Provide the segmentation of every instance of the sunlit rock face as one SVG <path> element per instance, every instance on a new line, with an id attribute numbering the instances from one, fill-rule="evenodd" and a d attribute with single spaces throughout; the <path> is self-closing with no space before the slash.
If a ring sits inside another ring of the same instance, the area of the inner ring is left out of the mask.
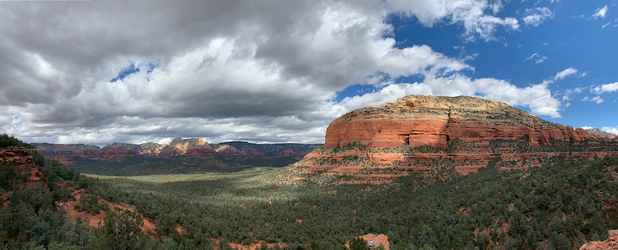
<path id="1" fill-rule="evenodd" d="M 328 148 L 336 146 L 341 147 L 349 143 L 358 142 L 371 148 L 399 147 L 403 142 L 413 146 L 428 145 L 434 147 L 448 147 L 448 142 L 457 139 L 464 141 L 476 141 L 488 143 L 491 139 L 516 139 L 528 134 L 530 146 L 538 147 L 540 143 L 549 144 L 550 138 L 570 141 L 577 143 L 585 139 L 598 138 L 581 129 L 575 130 L 569 126 L 551 123 L 530 115 L 526 112 L 512 107 L 504 103 L 464 96 L 457 97 L 427 96 L 412 95 L 401 98 L 393 103 L 386 103 L 376 107 L 368 107 L 352 111 L 333 121 L 327 129 L 324 147 Z"/>
<path id="2" fill-rule="evenodd" d="M 545 163 L 545 158 L 558 157 L 575 157 L 588 158 L 601 157 L 618 153 L 618 143 L 614 140 L 589 134 L 587 131 L 545 121 L 504 103 L 466 96 L 452 97 L 411 95 L 399 99 L 395 102 L 382 104 L 378 107 L 368 107 L 352 111 L 334 120 L 328 127 L 323 147 L 306 156 L 304 160 L 296 165 L 308 167 L 305 171 L 309 173 L 326 170 L 331 170 L 364 178 L 380 176 L 391 177 L 406 174 L 408 170 L 427 170 L 437 167 L 428 162 L 448 160 L 440 166 L 448 165 L 458 172 L 464 174 L 475 172 L 481 167 L 485 167 L 490 160 L 496 158 L 512 163 L 505 167 L 523 169 Z M 388 170 L 396 167 L 397 171 Z"/>

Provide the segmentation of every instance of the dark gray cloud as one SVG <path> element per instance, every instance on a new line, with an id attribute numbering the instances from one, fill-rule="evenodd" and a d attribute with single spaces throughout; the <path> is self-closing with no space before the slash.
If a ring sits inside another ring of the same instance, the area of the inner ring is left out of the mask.
<path id="1" fill-rule="evenodd" d="M 429 27 L 438 21 L 461 25 L 466 40 L 477 38 L 492 40 L 492 32 L 499 26 L 517 29 L 517 20 L 508 18 L 502 19 L 482 14 L 486 10 L 499 10 L 503 1 L 460 0 L 458 9 L 439 1 L 412 1 L 409 5 L 399 1 L 364 0 L 360 1 L 258 1 L 246 0 L 180 1 L 154 0 L 150 1 L 23 2 L 0 2 L 0 126 L 2 130 L 33 142 L 82 143 L 104 144 L 114 141 L 128 142 L 165 141 L 175 137 L 203 137 L 211 141 L 248 140 L 263 142 L 322 142 L 327 125 L 331 120 L 353 108 L 370 104 L 377 100 L 362 103 L 365 98 L 353 98 L 340 103 L 331 101 L 337 96 L 337 91 L 354 84 L 381 84 L 373 76 L 378 73 L 395 78 L 402 76 L 419 75 L 438 80 L 452 77 L 453 73 L 472 69 L 464 60 L 446 57 L 427 46 L 417 46 L 401 49 L 396 48 L 394 39 L 388 37 L 393 28 L 384 22 L 387 15 L 394 13 L 416 16 L 420 22 Z M 139 67 L 139 71 L 112 82 L 122 70 L 132 66 Z M 462 88 L 474 83 L 462 81 Z M 436 85 L 427 81 L 426 86 Z"/>

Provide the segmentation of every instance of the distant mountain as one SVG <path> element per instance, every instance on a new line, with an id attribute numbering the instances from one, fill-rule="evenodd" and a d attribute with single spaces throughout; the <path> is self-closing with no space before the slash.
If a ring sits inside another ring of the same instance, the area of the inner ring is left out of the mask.
<path id="1" fill-rule="evenodd" d="M 606 137 L 612 139 L 613 139 L 617 136 L 615 134 L 603 131 L 595 128 L 596 129 L 586 129 L 587 132 L 593 135 L 597 136 Z"/>
<path id="2" fill-rule="evenodd" d="M 150 142 L 142 144 L 112 143 L 101 148 L 97 146 L 78 144 L 60 144 L 36 143 L 32 144 L 40 154 L 58 161 L 81 172 L 88 173 L 112 175 L 139 175 L 185 173 L 198 173 L 208 171 L 236 171 L 244 168 L 257 166 L 282 167 L 302 159 L 306 154 L 319 147 L 321 144 L 257 144 L 245 142 L 228 142 L 217 144 L 211 144 L 200 138 L 194 138 L 188 139 L 176 138 L 168 144 L 161 144 Z"/>

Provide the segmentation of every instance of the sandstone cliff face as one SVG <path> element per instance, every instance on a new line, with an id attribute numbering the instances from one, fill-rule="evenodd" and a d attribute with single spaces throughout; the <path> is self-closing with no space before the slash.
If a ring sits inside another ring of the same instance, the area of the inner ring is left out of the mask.
<path id="1" fill-rule="evenodd" d="M 163 151 L 174 150 L 179 150 L 184 151 L 182 150 L 197 149 L 212 148 L 208 143 L 201 138 L 193 138 L 185 140 L 181 138 L 175 138 L 169 145 L 164 148 L 163 147 Z"/>
<path id="2" fill-rule="evenodd" d="M 183 155 L 188 154 L 194 157 L 199 158 L 206 156 L 215 155 L 216 151 L 205 141 L 201 138 L 193 138 L 184 140 L 181 138 L 175 138 L 170 144 L 161 149 L 162 153 L 168 155 Z M 213 158 L 211 157 L 205 157 L 208 158 Z"/>
<path id="3" fill-rule="evenodd" d="M 582 140 L 596 138 L 582 129 L 575 130 L 571 127 L 547 122 L 537 117 L 532 116 L 521 110 L 511 107 L 504 103 L 464 96 L 456 97 L 407 96 L 392 103 L 386 103 L 377 108 L 373 107 L 362 108 L 351 112 L 333 121 L 327 129 L 324 147 L 328 148 L 336 146 L 341 147 L 350 143 L 359 142 L 372 148 L 398 147 L 405 143 L 413 146 L 428 145 L 434 147 L 448 147 L 448 143 L 456 138 L 463 141 L 478 141 L 486 144 L 493 139 L 516 139 L 528 134 L 530 146 L 539 147 L 539 143 L 550 144 L 550 138 L 578 143 Z"/>
<path id="4" fill-rule="evenodd" d="M 157 143 L 151 142 L 147 142 L 149 143 L 146 143 L 139 145 L 139 150 L 140 154 L 157 154 L 161 153 L 161 150 L 167 146 L 167 144 L 163 144 L 163 145 Z"/>
<path id="5" fill-rule="evenodd" d="M 309 168 L 304 172 L 313 173 L 326 170 L 332 170 L 362 178 L 379 176 L 386 177 L 404 175 L 410 171 L 438 171 L 449 168 L 463 174 L 474 172 L 483 167 L 492 159 L 497 158 L 511 162 L 507 165 L 502 164 L 502 169 L 515 168 L 522 169 L 547 163 L 547 158 L 569 158 L 573 157 L 590 158 L 618 154 L 618 144 L 607 137 L 594 136 L 583 130 L 548 122 L 500 102 L 470 97 L 438 97 L 417 95 L 400 98 L 396 102 L 383 104 L 378 107 L 368 107 L 352 111 L 334 120 L 328 127 L 323 147 L 309 154 L 297 166 Z"/>

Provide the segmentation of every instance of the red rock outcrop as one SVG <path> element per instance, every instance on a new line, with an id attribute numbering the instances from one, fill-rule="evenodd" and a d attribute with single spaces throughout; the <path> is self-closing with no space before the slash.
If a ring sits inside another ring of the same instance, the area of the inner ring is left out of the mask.
<path id="1" fill-rule="evenodd" d="M 21 166 L 28 163 L 33 163 L 33 155 L 37 153 L 37 149 L 28 149 L 21 147 L 16 147 L 12 146 L 5 148 L 0 148 L 0 165 L 4 165 L 10 163 L 8 162 L 13 162 L 16 166 Z"/>
<path id="2" fill-rule="evenodd" d="M 398 174 L 406 175 L 406 171 L 435 169 L 439 167 L 434 164 L 424 163 L 447 159 L 455 163 L 451 165 L 457 172 L 465 174 L 475 172 L 494 158 L 517 162 L 509 167 L 524 169 L 531 166 L 538 166 L 542 164 L 538 157 L 577 157 L 590 158 L 618 154 L 618 144 L 607 137 L 594 136 L 582 129 L 548 122 L 504 103 L 466 96 L 451 97 L 417 96 L 402 97 L 393 103 L 386 103 L 376 107 L 368 107 L 352 111 L 334 120 L 327 129 L 323 147 L 306 156 L 297 166 L 309 167 L 305 172 L 312 173 L 322 170 L 329 169 L 342 173 L 353 173 L 359 178 L 370 172 L 380 172 L 387 176 L 391 176 L 389 168 L 397 167 Z M 349 171 L 361 167 L 362 172 Z"/>
<path id="3" fill-rule="evenodd" d="M 603 241 L 597 241 L 589 242 L 580 247 L 580 250 L 599 250 L 614 249 L 618 249 L 618 230 L 609 230 L 608 233 L 609 235 L 607 240 Z"/>
<path id="4" fill-rule="evenodd" d="M 576 143 L 586 139 L 600 139 L 581 129 L 574 130 L 571 126 L 550 123 L 504 103 L 464 96 L 457 97 L 407 96 L 392 103 L 387 103 L 377 107 L 368 107 L 355 110 L 336 119 L 328 127 L 325 140 L 324 149 L 336 146 L 342 147 L 350 143 L 359 142 L 372 148 L 399 147 L 403 142 L 413 146 L 428 145 L 434 147 L 448 147 L 448 143 L 456 138 L 463 141 L 474 141 L 486 144 L 493 139 L 516 139 L 528 134 L 530 146 L 538 147 L 539 143 L 550 144 L 549 139 L 567 140 Z"/>

